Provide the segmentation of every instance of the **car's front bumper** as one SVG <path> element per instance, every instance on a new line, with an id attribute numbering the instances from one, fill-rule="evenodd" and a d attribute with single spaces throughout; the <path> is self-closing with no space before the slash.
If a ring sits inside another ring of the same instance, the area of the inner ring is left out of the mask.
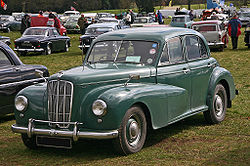
<path id="1" fill-rule="evenodd" d="M 98 131 L 92 131 L 94 132 L 88 131 L 79 131 L 79 125 L 81 125 L 81 123 L 75 122 L 57 122 L 45 121 L 41 120 L 29 119 L 29 122 L 28 127 L 18 126 L 20 125 L 15 124 L 11 126 L 12 131 L 16 133 L 21 133 L 26 134 L 29 136 L 27 137 L 32 137 L 32 135 L 41 135 L 54 137 L 58 137 L 71 138 L 75 141 L 76 141 L 80 138 L 100 139 L 110 139 L 118 137 L 118 130 Z M 45 129 L 35 128 L 35 122 L 39 123 L 52 124 L 69 124 L 74 126 L 73 131 L 68 130 L 50 129 Z"/>
<path id="2" fill-rule="evenodd" d="M 22 48 L 14 48 L 15 51 L 22 52 L 43 52 L 46 51 L 42 48 L 28 48 L 30 49 Z"/>

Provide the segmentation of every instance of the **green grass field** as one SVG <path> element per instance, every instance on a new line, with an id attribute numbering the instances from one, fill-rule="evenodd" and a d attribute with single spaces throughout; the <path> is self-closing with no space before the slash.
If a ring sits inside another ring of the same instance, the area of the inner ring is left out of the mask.
<path id="1" fill-rule="evenodd" d="M 12 133 L 10 126 L 15 123 L 14 116 L 10 115 L 0 117 L 0 166 L 31 165 L 29 166 L 40 165 L 99 165 L 164 165 L 229 165 L 250 166 L 250 71 L 250 49 L 244 46 L 243 37 L 244 33 L 240 37 L 238 50 L 232 50 L 231 43 L 228 48 L 221 52 L 211 52 L 212 56 L 216 58 L 220 64 L 231 72 L 235 80 L 236 87 L 239 91 L 239 95 L 233 100 L 233 107 L 227 110 L 226 119 L 221 124 L 215 125 L 208 125 L 205 121 L 202 114 L 199 114 L 176 123 L 161 129 L 150 132 L 147 138 L 146 144 L 142 150 L 138 153 L 127 156 L 120 156 L 116 154 L 109 140 L 103 141 L 95 141 L 91 140 L 78 142 L 71 150 L 44 148 L 37 150 L 30 150 L 26 148 L 22 142 L 19 134 Z M 34 54 L 19 58 L 26 64 L 42 64 L 48 67 L 50 74 L 76 66 L 81 65 L 81 51 L 77 47 L 79 43 L 79 35 L 70 35 L 72 46 L 69 52 L 45 55 Z M 19 32 L 12 32 L 10 33 L 0 33 L 2 35 L 11 37 L 12 41 L 11 47 L 13 48 L 14 44 L 13 40 L 21 36 Z"/>

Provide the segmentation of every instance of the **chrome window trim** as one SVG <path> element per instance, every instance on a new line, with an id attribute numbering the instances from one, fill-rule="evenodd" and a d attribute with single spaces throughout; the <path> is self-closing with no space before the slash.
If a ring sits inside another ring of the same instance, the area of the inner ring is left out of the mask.
<path id="1" fill-rule="evenodd" d="M 35 79 L 26 80 L 22 81 L 19 81 L 11 83 L 8 83 L 0 85 L 0 88 L 7 88 L 12 86 L 16 86 L 28 83 L 42 81 L 44 82 L 44 78 L 37 78 Z"/>

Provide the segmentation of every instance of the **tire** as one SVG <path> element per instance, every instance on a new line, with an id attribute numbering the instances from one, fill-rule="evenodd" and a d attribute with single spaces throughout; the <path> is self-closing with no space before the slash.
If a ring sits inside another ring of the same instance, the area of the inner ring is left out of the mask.
<path id="1" fill-rule="evenodd" d="M 28 134 L 21 134 L 22 140 L 25 146 L 30 149 L 37 149 L 38 147 L 36 144 L 36 137 L 34 136 L 30 138 L 26 135 Z"/>
<path id="2" fill-rule="evenodd" d="M 9 33 L 11 31 L 9 27 L 4 31 L 7 33 Z"/>
<path id="3" fill-rule="evenodd" d="M 69 51 L 69 43 L 67 42 L 65 42 L 65 46 L 64 51 L 67 52 Z"/>
<path id="4" fill-rule="evenodd" d="M 44 55 L 50 55 L 52 52 L 51 47 L 48 43 L 45 51 L 44 50 Z"/>
<path id="5" fill-rule="evenodd" d="M 116 149 L 117 149 L 119 153 L 126 155 L 130 154 L 135 153 L 141 150 L 145 142 L 147 131 L 147 125 L 146 118 L 144 114 L 142 109 L 138 106 L 134 106 L 127 110 L 127 111 L 122 120 L 119 130 L 118 139 L 117 137 L 114 141 L 114 145 Z"/>
<path id="6" fill-rule="evenodd" d="M 221 84 L 217 84 L 215 90 L 212 101 L 212 108 L 209 108 L 209 110 L 204 112 L 204 116 L 206 121 L 210 124 L 217 124 L 221 122 L 225 119 L 226 110 L 227 106 L 227 96 L 225 88 Z"/>

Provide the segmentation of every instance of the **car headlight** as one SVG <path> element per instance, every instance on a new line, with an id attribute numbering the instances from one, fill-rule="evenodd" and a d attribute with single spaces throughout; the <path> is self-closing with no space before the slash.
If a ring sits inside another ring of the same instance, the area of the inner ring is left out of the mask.
<path id="1" fill-rule="evenodd" d="M 95 101 L 94 102 L 92 105 L 92 109 L 93 113 L 97 116 L 104 116 L 106 114 L 107 110 L 107 104 L 102 100 L 99 99 Z"/>
<path id="2" fill-rule="evenodd" d="M 19 111 L 21 112 L 26 110 L 28 105 L 28 99 L 24 96 L 18 96 L 17 98 L 16 96 L 15 103 L 15 108 Z"/>

